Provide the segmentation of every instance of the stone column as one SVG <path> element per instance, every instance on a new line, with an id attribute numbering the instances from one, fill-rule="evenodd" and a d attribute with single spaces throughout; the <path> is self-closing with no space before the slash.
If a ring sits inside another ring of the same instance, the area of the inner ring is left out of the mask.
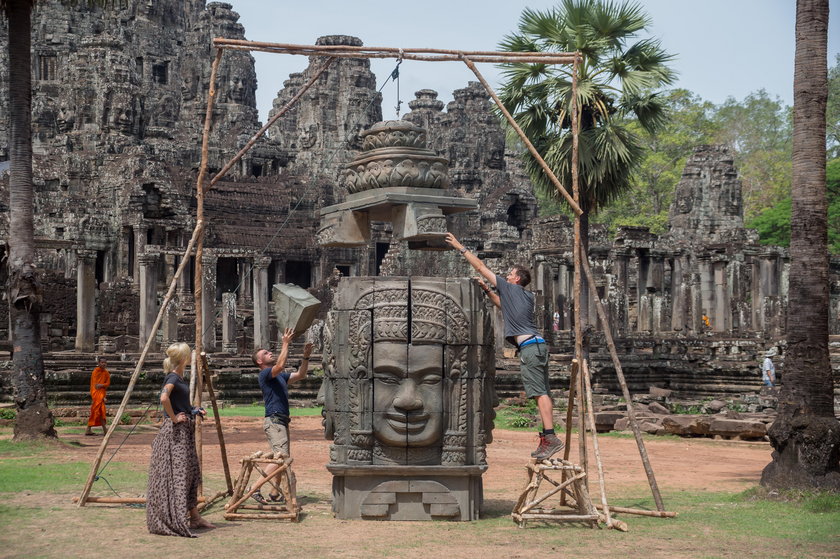
<path id="1" fill-rule="evenodd" d="M 133 271 L 131 267 L 131 263 L 129 257 L 129 251 L 130 241 L 132 234 L 132 229 L 126 226 L 121 229 L 118 251 L 118 256 L 117 277 L 133 277 Z"/>
<path id="2" fill-rule="evenodd" d="M 162 325 L 162 336 L 164 347 L 176 342 L 183 341 L 178 339 L 178 326 L 179 304 L 178 299 L 173 299 L 168 306 L 163 318 Z"/>
<path id="3" fill-rule="evenodd" d="M 203 278 L 201 307 L 203 331 L 202 338 L 203 347 L 206 352 L 212 352 L 216 350 L 215 311 L 217 275 L 217 262 L 218 258 L 214 255 L 204 254 L 202 258 L 202 266 Z"/>
<path id="4" fill-rule="evenodd" d="M 714 317 L 712 320 L 712 330 L 720 332 L 724 332 L 729 330 L 731 326 L 730 300 L 726 280 L 726 262 L 715 262 L 713 265 L 714 283 Z"/>
<path id="5" fill-rule="evenodd" d="M 268 292 L 268 268 L 272 259 L 265 257 L 259 257 L 254 260 L 253 274 L 254 282 L 254 291 L 253 295 L 254 303 L 254 348 L 266 348 L 269 344 L 269 315 Z"/>
<path id="6" fill-rule="evenodd" d="M 672 262 L 672 274 L 671 281 L 672 303 L 671 329 L 675 331 L 689 331 L 689 321 L 687 318 L 688 288 L 687 283 L 688 279 L 686 258 L 677 255 Z"/>
<path id="7" fill-rule="evenodd" d="M 651 299 L 648 292 L 648 282 L 650 274 L 650 258 L 648 254 L 640 251 L 638 255 L 637 297 L 637 331 L 642 332 L 647 332 L 651 331 Z"/>
<path id="8" fill-rule="evenodd" d="M 239 303 L 245 307 L 251 306 L 253 300 L 252 289 L 252 269 L 248 259 L 243 258 L 238 260 L 238 267 L 240 280 L 239 299 Z"/>
<path id="9" fill-rule="evenodd" d="M 560 330 L 567 330 L 571 329 L 571 318 L 569 302 L 571 297 L 570 279 L 569 266 L 565 263 L 559 265 L 558 274 L 558 292 L 556 298 L 556 303 L 560 317 Z"/>
<path id="10" fill-rule="evenodd" d="M 702 314 L 708 317 L 711 323 L 714 316 L 714 275 L 712 269 L 712 265 L 708 257 L 702 257 L 698 259 L 698 266 L 700 278 L 700 288 L 701 308 Z M 710 324 L 711 328 L 716 328 L 715 324 Z"/>
<path id="11" fill-rule="evenodd" d="M 133 277 L 135 284 L 139 284 L 140 278 L 140 257 L 144 254 L 145 250 L 147 234 L 147 227 L 141 224 L 139 224 L 133 227 L 134 239 L 134 260 Z"/>
<path id="12" fill-rule="evenodd" d="M 627 254 L 622 252 L 616 252 L 613 259 L 613 265 L 614 285 L 612 291 L 611 303 L 612 310 L 610 314 L 616 335 L 623 335 L 627 332 L 628 320 L 627 299 L 628 277 L 628 262 L 629 258 Z"/>
<path id="13" fill-rule="evenodd" d="M 181 274 L 178 279 L 178 283 L 176 289 L 178 300 L 185 304 L 193 301 L 193 293 L 191 287 L 191 279 L 194 273 L 192 267 L 191 256 L 185 256 L 188 260 Z M 180 260 L 183 256 L 178 257 L 177 265 L 180 265 Z"/>
<path id="14" fill-rule="evenodd" d="M 224 293 L 222 296 L 223 321 L 222 334 L 222 352 L 234 354 L 238 351 L 236 336 L 237 332 L 236 325 L 236 313 L 237 309 L 236 298 L 236 294 L 232 293 Z"/>
<path id="15" fill-rule="evenodd" d="M 138 257 L 140 299 L 139 334 L 139 350 L 143 349 L 148 340 L 153 334 L 152 329 L 158 312 L 157 303 L 157 255 L 144 254 Z M 149 347 L 153 351 L 157 349 L 154 343 Z"/>
<path id="16" fill-rule="evenodd" d="M 75 344 L 75 350 L 83 352 L 93 352 L 95 345 L 95 273 L 96 251 L 88 250 L 78 250 L 77 255 L 77 284 L 76 295 L 77 317 L 77 328 Z"/>

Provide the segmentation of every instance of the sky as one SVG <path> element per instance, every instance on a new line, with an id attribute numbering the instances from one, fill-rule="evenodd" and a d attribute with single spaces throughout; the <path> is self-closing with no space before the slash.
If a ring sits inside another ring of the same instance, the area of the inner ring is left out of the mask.
<path id="1" fill-rule="evenodd" d="M 679 73 L 675 87 L 688 89 L 707 101 L 719 104 L 731 97 L 739 102 L 751 93 L 763 89 L 789 106 L 793 103 L 795 0 L 643 0 L 639 1 L 651 19 L 651 26 L 639 38 L 658 38 L 666 51 L 676 56 L 671 66 Z M 463 50 L 496 50 L 503 37 L 516 29 L 523 8 L 546 10 L 557 4 L 553 1 L 422 0 L 414 2 L 374 0 L 227 0 L 240 15 L 247 40 L 312 45 L 319 36 L 338 34 L 357 36 L 367 46 L 408 48 L 425 47 Z M 400 114 L 406 113 L 415 91 L 426 88 L 437 90 L 442 101 L 451 102 L 453 91 L 476 79 L 473 73 L 461 62 L 423 62 L 406 60 L 400 67 L 399 99 L 403 102 Z M 272 102 L 290 73 L 304 70 L 309 60 L 303 56 L 254 52 L 258 80 L 257 101 L 260 117 L 265 122 Z M 840 0 L 830 0 L 829 45 L 829 66 L 834 66 L 840 47 Z M 383 118 L 396 118 L 397 87 L 391 82 L 383 90 Z M 395 66 L 396 60 L 371 60 L 371 67 L 381 88 Z M 494 64 L 481 64 L 479 69 L 493 87 L 499 86 L 500 74 Z"/>

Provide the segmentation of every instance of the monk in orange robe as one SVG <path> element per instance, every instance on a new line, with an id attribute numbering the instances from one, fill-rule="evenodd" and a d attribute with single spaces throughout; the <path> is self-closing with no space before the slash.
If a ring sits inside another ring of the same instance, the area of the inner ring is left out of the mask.
<path id="1" fill-rule="evenodd" d="M 90 414 L 85 435 L 93 435 L 92 427 L 101 425 L 104 435 L 106 431 L 106 412 L 105 401 L 107 390 L 110 385 L 110 375 L 106 367 L 107 363 L 105 358 L 99 358 L 97 367 L 92 371 L 90 383 L 90 392 L 92 399 Z"/>

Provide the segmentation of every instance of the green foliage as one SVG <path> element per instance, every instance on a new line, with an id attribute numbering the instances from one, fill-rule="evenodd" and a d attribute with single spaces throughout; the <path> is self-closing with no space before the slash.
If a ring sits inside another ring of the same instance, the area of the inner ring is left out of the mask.
<path id="1" fill-rule="evenodd" d="M 9 408 L 0 409 L 0 419 L 5 419 L 10 420 L 16 419 L 16 410 Z"/>
<path id="2" fill-rule="evenodd" d="M 686 405 L 678 403 L 671 404 L 671 412 L 675 414 L 702 414 L 703 406 L 699 404 L 693 405 Z"/>
<path id="3" fill-rule="evenodd" d="M 495 424 L 498 428 L 516 430 L 532 429 L 539 424 L 538 415 L 538 411 L 535 400 L 529 399 L 526 403 L 499 407 L 496 411 L 496 415 Z"/>
<path id="4" fill-rule="evenodd" d="M 580 146 L 579 179 L 583 211 L 595 212 L 613 201 L 631 185 L 630 174 L 644 154 L 637 134 L 627 126 L 627 122 L 637 122 L 640 129 L 650 133 L 661 127 L 667 117 L 656 90 L 673 82 L 675 75 L 667 65 L 673 57 L 662 50 L 658 41 L 637 37 L 651 23 L 638 4 L 630 2 L 608 2 L 600 0 L 564 0 L 556 7 L 543 12 L 527 8 L 522 12 L 517 32 L 505 37 L 500 46 L 502 50 L 516 52 L 581 52 L 583 57 L 578 76 L 577 100 L 580 112 Z M 569 65 L 507 64 L 502 66 L 505 79 L 500 98 L 566 189 L 571 192 L 571 147 L 572 69 Z M 563 200 L 529 152 L 523 152 L 525 168 L 543 199 Z"/>
<path id="5" fill-rule="evenodd" d="M 129 425 L 132 423 L 132 419 L 130 414 L 128 413 L 123 413 L 120 419 L 119 424 L 122 425 Z"/>
<path id="6" fill-rule="evenodd" d="M 763 210 L 755 217 L 747 223 L 748 227 L 756 229 L 759 233 L 761 243 L 767 245 L 790 246 L 791 212 L 792 201 L 789 195 L 774 205 Z M 832 254 L 840 254 L 840 158 L 835 158 L 827 163 L 826 172 L 826 180 L 828 212 L 828 237 L 829 249 Z"/>
<path id="7" fill-rule="evenodd" d="M 835 65 L 829 69 L 828 76 L 828 98 L 826 110 L 827 124 L 827 138 L 828 158 L 835 158 L 840 157 L 840 53 L 835 57 Z"/>

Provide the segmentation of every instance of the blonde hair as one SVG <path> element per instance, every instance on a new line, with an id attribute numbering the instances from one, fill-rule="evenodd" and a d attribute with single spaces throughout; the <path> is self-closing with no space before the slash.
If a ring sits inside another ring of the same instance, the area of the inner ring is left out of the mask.
<path id="1" fill-rule="evenodd" d="M 176 342 L 172 344 L 167 348 L 166 353 L 168 357 L 164 359 L 163 364 L 164 373 L 172 372 L 189 359 L 191 355 L 191 350 L 189 345 L 183 342 L 179 343 Z"/>

